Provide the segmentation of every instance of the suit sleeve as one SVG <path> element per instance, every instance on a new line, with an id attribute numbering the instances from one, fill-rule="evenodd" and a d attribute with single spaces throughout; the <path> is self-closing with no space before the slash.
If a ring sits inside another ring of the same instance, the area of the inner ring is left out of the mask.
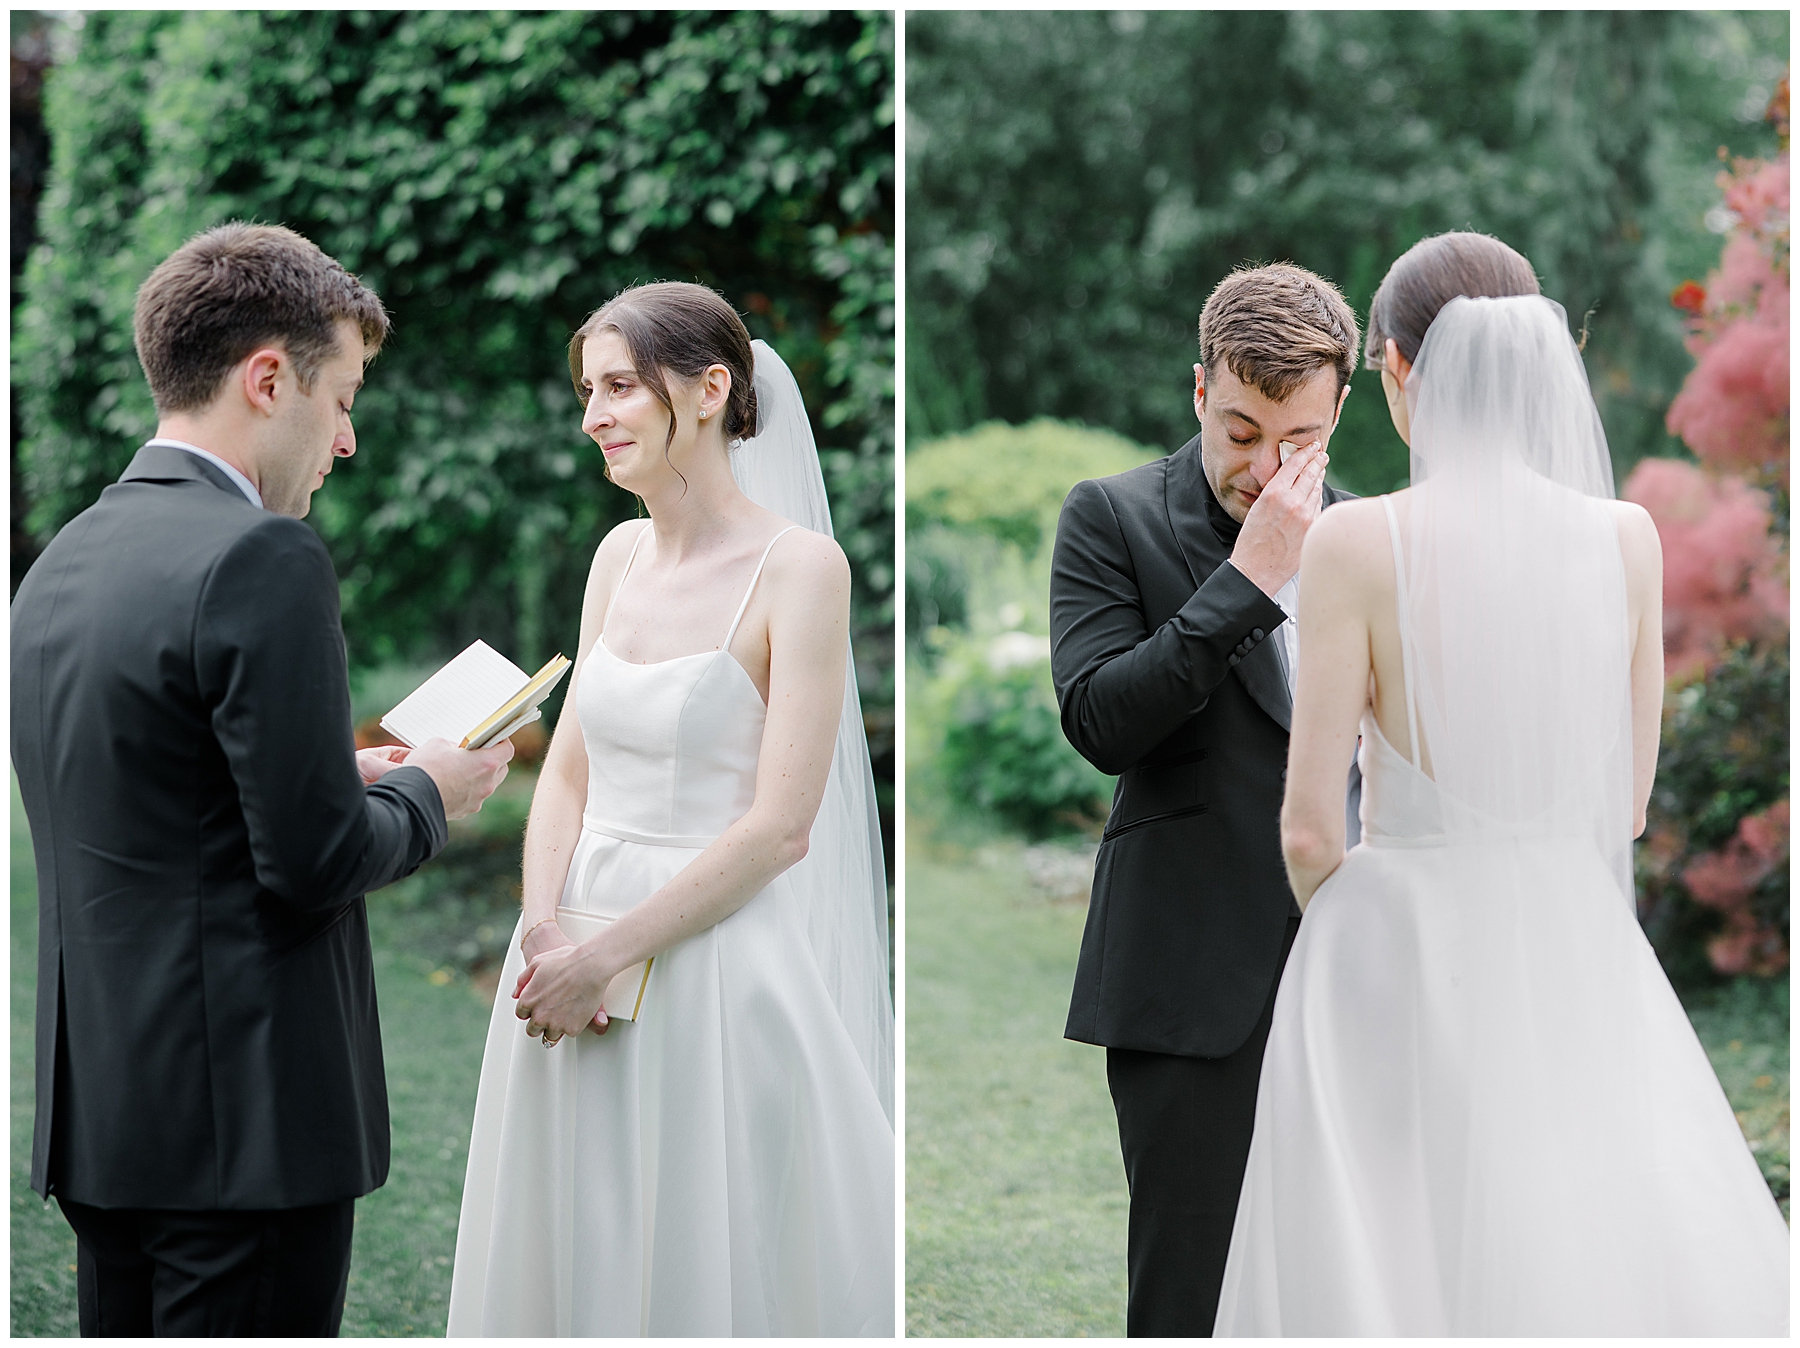
<path id="1" fill-rule="evenodd" d="M 259 884 L 302 910 L 329 911 L 411 873 L 444 846 L 448 834 L 444 811 L 435 783 L 420 769 L 400 768 L 366 788 L 358 775 L 336 578 L 324 546 L 311 529 L 295 520 L 270 515 L 219 558 L 205 584 L 196 618 L 195 664 L 217 738 L 235 780 Z"/>
<path id="2" fill-rule="evenodd" d="M 1132 767 L 1203 708 L 1234 662 L 1235 649 L 1258 628 L 1270 633 L 1286 617 L 1281 608 L 1232 565 L 1220 564 L 1173 617 L 1153 631 L 1148 629 L 1125 537 L 1110 499 L 1098 481 L 1079 483 L 1065 501 L 1058 526 L 1052 562 L 1051 605 L 1052 667 L 1064 733 L 1074 747 L 1101 771 L 1116 775 Z"/>

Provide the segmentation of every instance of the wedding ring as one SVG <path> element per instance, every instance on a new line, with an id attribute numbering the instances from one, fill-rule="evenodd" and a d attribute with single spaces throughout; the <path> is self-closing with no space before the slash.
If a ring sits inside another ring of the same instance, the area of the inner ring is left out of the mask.
<path id="1" fill-rule="evenodd" d="M 543 1044 L 547 1049 L 555 1046 L 560 1040 L 560 1036 L 553 1038 L 546 1032 L 542 1037 Z"/>

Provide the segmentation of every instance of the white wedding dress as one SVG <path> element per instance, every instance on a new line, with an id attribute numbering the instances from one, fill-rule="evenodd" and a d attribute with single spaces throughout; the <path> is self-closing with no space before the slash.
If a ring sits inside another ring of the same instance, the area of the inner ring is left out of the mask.
<path id="1" fill-rule="evenodd" d="M 1556 356 L 1556 340 L 1528 322 L 1495 351 L 1468 342 L 1495 337 L 1493 305 L 1554 307 L 1533 301 L 1454 301 L 1428 333 L 1415 415 L 1410 547 L 1388 499 L 1411 753 L 1397 753 L 1370 712 L 1362 723 L 1362 840 L 1318 889 L 1305 914 L 1279 987 L 1215 1331 L 1220 1336 L 1709 1336 L 1786 1335 L 1789 1235 L 1706 1057 L 1633 914 L 1629 868 L 1629 703 L 1623 572 L 1614 520 L 1599 479 L 1500 445 L 1483 418 L 1504 419 L 1506 399 L 1447 394 L 1453 352 L 1466 360 Z M 1547 398 L 1543 371 L 1529 363 L 1517 389 Z M 1452 457 L 1478 441 L 1479 473 Z"/>
<path id="2" fill-rule="evenodd" d="M 527 1035 L 509 993 L 524 965 L 516 934 L 500 982 L 480 1077 L 447 1325 L 449 1336 L 891 1336 L 893 1331 L 894 1137 L 886 1087 L 886 984 L 872 990 L 845 948 L 870 922 L 867 896 L 816 883 L 836 846 L 784 873 L 728 918 L 655 957 L 637 1021 L 566 1038 L 549 1051 Z M 591 766 L 585 814 L 561 904 L 617 916 L 658 890 L 751 806 L 766 707 L 729 645 L 769 553 L 765 552 L 719 648 L 646 665 L 620 660 L 606 645 L 604 625 L 571 695 Z"/>

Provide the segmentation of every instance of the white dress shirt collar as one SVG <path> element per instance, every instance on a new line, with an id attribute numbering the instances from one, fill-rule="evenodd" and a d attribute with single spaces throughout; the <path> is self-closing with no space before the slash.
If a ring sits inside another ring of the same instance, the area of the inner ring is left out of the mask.
<path id="1" fill-rule="evenodd" d="M 225 472 L 251 503 L 260 509 L 264 508 L 263 501 L 257 488 L 241 471 L 211 452 L 189 443 L 164 437 L 157 437 L 147 442 L 148 444 L 172 447 L 180 449 L 208 461 Z"/>

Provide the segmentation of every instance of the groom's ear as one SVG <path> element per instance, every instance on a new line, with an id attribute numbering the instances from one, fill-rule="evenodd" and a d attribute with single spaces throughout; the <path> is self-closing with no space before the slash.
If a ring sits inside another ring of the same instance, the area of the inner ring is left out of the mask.
<path id="1" fill-rule="evenodd" d="M 1195 379 L 1194 388 L 1194 409 L 1197 419 L 1203 419 L 1203 411 L 1205 388 L 1205 379 L 1203 366 L 1197 363 L 1193 367 Z"/>

